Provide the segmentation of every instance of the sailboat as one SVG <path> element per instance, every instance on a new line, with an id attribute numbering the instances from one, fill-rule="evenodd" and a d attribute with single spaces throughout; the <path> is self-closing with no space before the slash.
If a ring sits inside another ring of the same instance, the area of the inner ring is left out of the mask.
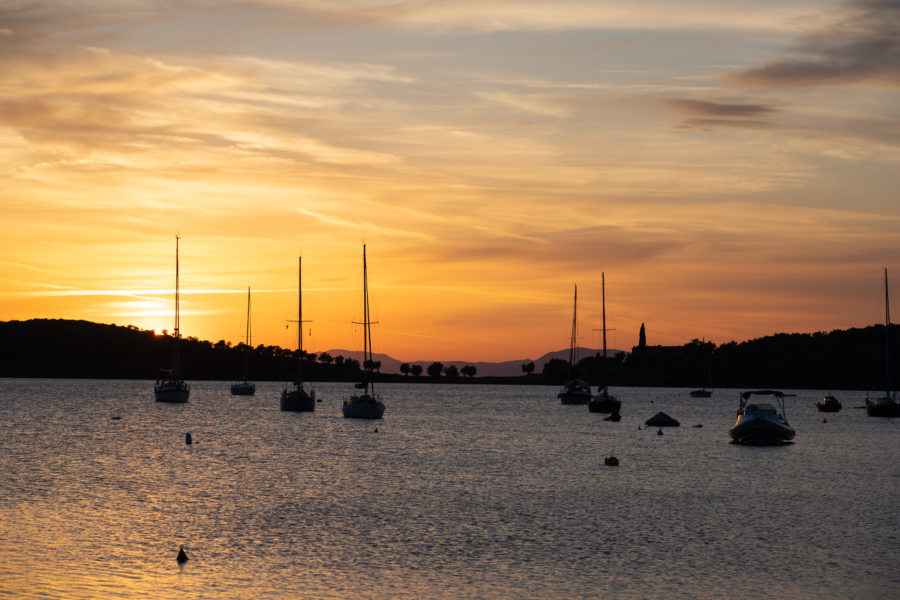
<path id="1" fill-rule="evenodd" d="M 886 368 L 885 379 L 885 392 L 884 396 L 873 399 L 866 399 L 866 411 L 868 416 L 885 417 L 900 417 L 900 404 L 896 390 L 892 390 L 891 371 L 890 334 L 889 291 L 888 285 L 887 268 L 884 269 L 885 291 L 885 364 Z"/>
<path id="2" fill-rule="evenodd" d="M 605 309 L 605 273 L 601 273 L 602 291 L 602 329 L 603 351 L 601 364 L 602 380 L 600 388 L 597 395 L 591 398 L 588 404 L 588 408 L 590 412 L 618 414 L 621 406 L 621 401 L 614 396 L 608 393 L 607 384 L 607 374 L 606 370 L 607 354 L 606 324 Z"/>
<path id="3" fill-rule="evenodd" d="M 589 384 L 583 380 L 574 376 L 576 360 L 577 306 L 577 284 L 574 288 L 573 317 L 570 342 L 569 365 L 569 373 L 570 379 L 563 387 L 557 396 L 561 403 L 569 405 L 587 404 L 591 398 L 591 393 Z"/>
<path id="4" fill-rule="evenodd" d="M 247 308 L 246 331 L 245 343 L 246 347 L 244 350 L 245 364 L 244 375 L 242 381 L 231 385 L 231 395 L 255 395 L 255 384 L 249 381 L 249 366 L 251 333 L 250 316 L 250 289 L 248 286 L 247 301 Z"/>
<path id="5" fill-rule="evenodd" d="M 704 381 L 701 389 L 692 390 L 689 394 L 691 397 L 698 398 L 709 398 L 712 394 L 712 389 L 710 389 L 706 386 L 711 385 L 711 378 L 709 362 L 709 358 L 707 355 L 704 359 Z"/>
<path id="6" fill-rule="evenodd" d="M 180 304 L 179 281 L 179 243 L 180 237 L 176 235 L 176 275 L 175 300 L 174 356 L 172 368 L 160 370 L 154 387 L 154 394 L 157 402 L 183 403 L 188 401 L 190 393 L 190 386 L 180 376 L 179 368 L 180 356 L 179 351 L 180 329 Z"/>
<path id="7" fill-rule="evenodd" d="M 364 307 L 363 328 L 364 341 L 363 356 L 364 360 L 363 380 L 355 386 L 363 392 L 359 394 L 353 395 L 343 400 L 342 413 L 345 418 L 381 419 L 385 410 L 385 406 L 379 396 L 375 395 L 372 353 L 371 322 L 369 307 L 367 276 L 366 247 L 364 243 L 363 248 L 363 285 Z"/>
<path id="8" fill-rule="evenodd" d="M 280 401 L 280 407 L 282 411 L 303 412 L 314 412 L 316 403 L 315 390 L 308 392 L 304 389 L 303 374 L 303 364 L 304 356 L 302 340 L 303 321 L 302 316 L 302 256 L 298 260 L 298 330 L 297 375 L 291 390 L 286 385 L 282 393 Z"/>

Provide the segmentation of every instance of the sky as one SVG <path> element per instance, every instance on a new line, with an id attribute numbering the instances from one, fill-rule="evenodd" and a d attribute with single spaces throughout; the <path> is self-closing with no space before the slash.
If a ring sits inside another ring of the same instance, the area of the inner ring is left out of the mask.
<path id="1" fill-rule="evenodd" d="M 174 328 L 175 238 L 180 235 L 181 334 L 213 341 L 243 342 L 249 286 L 253 343 L 297 347 L 298 258 L 302 256 L 304 350 L 362 347 L 362 248 L 366 243 L 374 350 L 401 360 L 503 361 L 533 358 L 569 346 L 575 284 L 578 288 L 578 344 L 600 348 L 604 278 L 608 346 L 630 351 L 644 323 L 648 344 L 680 345 L 696 338 L 721 344 L 785 332 L 829 331 L 884 322 L 884 270 L 900 282 L 900 0 L 810 1 L 451 0 L 162 0 L 0 1 L 0 320 L 64 317 L 164 331 Z"/>

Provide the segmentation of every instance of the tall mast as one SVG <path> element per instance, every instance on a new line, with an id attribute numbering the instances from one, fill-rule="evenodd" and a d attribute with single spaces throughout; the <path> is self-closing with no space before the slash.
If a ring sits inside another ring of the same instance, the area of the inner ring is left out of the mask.
<path id="1" fill-rule="evenodd" d="M 249 352 L 251 340 L 250 308 L 250 287 L 248 286 L 247 308 L 246 331 L 246 335 L 245 342 L 247 347 L 244 352 L 245 354 L 245 371 L 244 380 L 249 379 Z"/>
<path id="2" fill-rule="evenodd" d="M 366 372 L 366 390 L 370 384 L 371 376 L 371 337 L 369 305 L 367 278 L 366 245 L 363 245 L 364 289 L 364 368 Z M 371 382 L 372 388 L 372 393 L 374 396 L 374 382 Z"/>
<path id="3" fill-rule="evenodd" d="M 886 367 L 886 383 L 885 381 L 886 396 L 890 397 L 891 377 L 890 350 L 890 323 L 889 300 L 889 293 L 887 272 L 887 268 L 884 268 L 885 288 L 885 317 L 886 339 L 885 345 Z"/>
<path id="4" fill-rule="evenodd" d="M 575 347 L 577 335 L 577 283 L 574 286 L 573 317 L 570 342 L 570 351 L 569 362 L 570 378 L 572 378 L 574 374 L 575 362 Z"/>
<path id="5" fill-rule="evenodd" d="M 303 354 L 302 333 L 303 326 L 302 311 L 302 255 L 298 259 L 298 350 L 297 354 L 298 358 L 298 380 L 297 382 L 298 390 L 302 390 L 303 385 L 302 366 L 304 358 Z"/>
<path id="6" fill-rule="evenodd" d="M 180 236 L 176 235 L 176 265 L 175 300 L 175 326 L 174 330 L 175 344 L 175 350 L 173 372 L 174 376 L 178 377 L 179 353 L 180 325 L 180 300 L 179 277 L 179 244 Z"/>
<path id="7" fill-rule="evenodd" d="M 602 377 L 603 393 L 605 397 L 607 392 L 606 389 L 607 384 L 606 379 L 606 366 L 607 348 L 606 327 L 605 304 L 605 272 L 601 272 L 602 294 L 602 332 L 603 352 L 601 362 L 602 367 L 601 369 Z"/>

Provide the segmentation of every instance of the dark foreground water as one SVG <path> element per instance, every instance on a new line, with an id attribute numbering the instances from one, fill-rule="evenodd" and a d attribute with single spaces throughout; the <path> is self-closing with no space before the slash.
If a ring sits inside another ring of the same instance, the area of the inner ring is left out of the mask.
<path id="1" fill-rule="evenodd" d="M 351 385 L 317 384 L 322 401 L 313 415 L 279 412 L 279 384 L 259 383 L 256 397 L 231 397 L 227 382 L 195 382 L 189 405 L 154 403 L 149 381 L 6 380 L 0 383 L 0 596 L 14 598 L 242 599 L 323 598 L 667 598 L 900 598 L 898 515 L 900 420 L 868 418 L 860 409 L 864 393 L 839 393 L 845 410 L 824 416 L 812 407 L 820 393 L 799 391 L 787 404 L 787 418 L 797 430 L 795 444 L 760 449 L 731 445 L 727 433 L 737 408 L 738 390 L 717 390 L 711 399 L 691 399 L 684 390 L 633 388 L 615 390 L 623 401 L 622 422 L 605 422 L 582 406 L 560 406 L 554 387 L 382 385 L 386 418 L 375 422 L 342 419 L 339 404 Z M 683 423 L 660 434 L 641 424 L 661 409 Z M 174 557 L 183 543 L 191 560 L 180 568 Z M 618 456 L 620 467 L 604 467 L 603 457 Z"/>

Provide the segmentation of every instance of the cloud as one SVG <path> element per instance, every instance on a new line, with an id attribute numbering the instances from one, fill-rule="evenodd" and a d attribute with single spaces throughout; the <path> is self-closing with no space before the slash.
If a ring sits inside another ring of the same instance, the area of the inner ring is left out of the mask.
<path id="1" fill-rule="evenodd" d="M 829 26 L 807 34 L 788 56 L 761 66 L 725 76 L 728 82 L 739 85 L 778 88 L 829 85 L 862 85 L 876 87 L 900 87 L 900 3 L 895 0 L 861 0 L 843 5 L 836 21 Z"/>
<path id="2" fill-rule="evenodd" d="M 774 112 L 772 107 L 760 104 L 731 104 L 685 99 L 673 99 L 665 101 L 667 105 L 677 112 L 694 116 L 719 118 L 744 117 L 755 117 Z"/>

